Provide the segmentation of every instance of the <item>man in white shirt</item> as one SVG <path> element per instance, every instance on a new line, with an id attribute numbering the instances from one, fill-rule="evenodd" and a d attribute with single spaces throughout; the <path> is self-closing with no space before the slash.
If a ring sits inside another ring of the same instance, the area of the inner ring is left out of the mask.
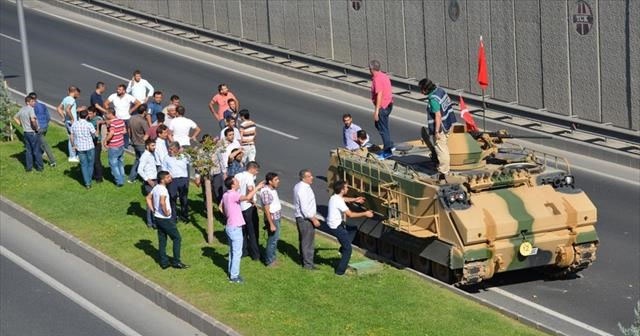
<path id="1" fill-rule="evenodd" d="M 124 84 L 119 84 L 116 89 L 116 93 L 111 94 L 105 102 L 104 107 L 105 109 L 109 109 L 111 104 L 113 104 L 113 108 L 115 111 L 116 118 L 124 120 L 127 128 L 127 130 L 129 125 L 128 123 L 132 113 L 137 110 L 141 103 L 141 102 L 132 96 L 126 93 L 126 88 Z M 129 135 L 127 131 L 124 135 L 124 146 L 126 149 L 129 145 Z"/>
<path id="2" fill-rule="evenodd" d="M 309 169 L 304 169 L 299 172 L 300 181 L 296 184 L 293 191 L 294 195 L 293 194 L 295 212 L 296 224 L 299 236 L 299 247 L 302 266 L 306 269 L 311 270 L 317 269 L 314 263 L 315 246 L 314 242 L 315 234 L 315 229 L 320 226 L 320 222 L 316 217 L 317 211 L 316 206 L 315 195 L 311 187 L 314 177 L 312 173 Z"/>
<path id="3" fill-rule="evenodd" d="M 220 139 L 224 138 L 224 135 L 227 129 L 232 129 L 234 133 L 234 140 L 239 142 L 240 144 L 241 138 L 241 134 L 240 130 L 236 127 L 236 120 L 232 117 L 230 116 L 225 119 L 226 127 L 223 128 L 220 133 Z"/>
<path id="4" fill-rule="evenodd" d="M 280 179 L 277 173 L 271 172 L 266 174 L 265 179 L 266 184 L 260 193 L 260 200 L 263 207 L 264 213 L 265 228 L 267 232 L 267 239 L 265 251 L 265 265 L 268 267 L 272 267 L 276 265 L 276 249 L 280 234 L 281 214 L 281 210 L 282 208 L 277 190 L 279 186 Z"/>
<path id="5" fill-rule="evenodd" d="M 126 88 L 124 84 L 119 84 L 117 87 L 116 92 L 110 95 L 104 105 L 105 110 L 109 108 L 112 103 L 117 118 L 127 121 L 130 119 L 132 113 L 137 110 L 141 102 L 133 96 L 126 93 Z"/>
<path id="6" fill-rule="evenodd" d="M 169 156 L 166 157 L 162 165 L 162 170 L 166 170 L 171 174 L 173 181 L 168 187 L 169 191 L 172 210 L 174 219 L 178 218 L 185 222 L 189 222 L 188 215 L 189 211 L 188 204 L 189 178 L 188 170 L 189 164 L 188 158 L 181 153 L 181 145 L 177 142 L 173 142 L 169 144 Z M 177 205 L 178 199 L 180 202 L 180 211 L 177 211 Z"/>
<path id="7" fill-rule="evenodd" d="M 167 143 L 168 139 L 169 131 L 166 125 L 160 125 L 157 129 L 157 137 L 155 141 L 156 145 L 154 155 L 156 162 L 156 166 L 161 167 L 163 164 L 168 154 L 169 156 Z"/>
<path id="8" fill-rule="evenodd" d="M 172 134 L 172 139 L 177 142 L 183 147 L 191 145 L 191 140 L 196 141 L 197 137 L 201 131 L 201 130 L 195 122 L 188 118 L 184 117 L 186 111 L 183 106 L 176 107 L 177 117 L 171 120 L 170 124 L 168 127 Z M 193 135 L 189 135 L 193 129 Z"/>
<path id="9" fill-rule="evenodd" d="M 170 265 L 174 268 L 183 269 L 190 267 L 182 263 L 180 254 L 181 246 L 181 236 L 176 226 L 176 222 L 172 218 L 172 210 L 169 204 L 169 194 L 167 188 L 172 182 L 172 176 L 167 171 L 160 171 L 157 176 L 158 183 L 146 197 L 146 201 L 148 208 L 152 209 L 154 215 L 154 219 L 157 226 L 159 245 L 159 253 L 160 265 L 162 269 L 167 269 Z M 166 253 L 167 236 L 171 237 L 173 244 L 173 263 L 169 264 L 169 259 Z"/>
<path id="10" fill-rule="evenodd" d="M 147 139 L 145 142 L 145 152 L 140 156 L 137 172 L 144 182 L 144 189 L 146 194 L 148 195 L 156 184 L 157 172 L 156 160 L 154 154 L 156 146 L 155 140 Z M 146 222 L 148 227 L 152 228 L 156 227 L 153 221 L 153 213 L 151 212 L 151 208 L 147 207 L 147 211 Z"/>
<path id="11" fill-rule="evenodd" d="M 255 261 L 260 261 L 259 238 L 259 222 L 257 209 L 255 205 L 255 197 L 247 201 L 241 201 L 240 206 L 242 211 L 242 215 L 246 224 L 243 228 L 243 233 L 245 241 L 243 255 L 248 255 Z M 235 175 L 235 179 L 239 182 L 239 191 L 241 195 L 249 195 L 255 187 L 255 180 L 260 168 L 259 164 L 254 161 L 247 163 L 245 171 Z"/>
<path id="12" fill-rule="evenodd" d="M 239 142 L 234 139 L 234 132 L 228 128 L 225 133 L 223 140 L 224 147 L 224 151 L 222 154 L 222 160 L 221 164 L 223 175 L 223 181 L 227 176 L 227 169 L 229 165 L 229 158 L 233 150 L 241 147 Z"/>
<path id="13" fill-rule="evenodd" d="M 135 70 L 132 79 L 130 80 L 126 89 L 126 92 L 134 97 L 142 103 L 146 103 L 149 97 L 153 97 L 154 90 L 153 86 L 146 80 L 142 78 L 140 70 Z"/>
<path id="14" fill-rule="evenodd" d="M 349 209 L 346 204 L 348 202 L 354 202 L 362 205 L 365 201 L 364 197 L 351 198 L 345 196 L 348 191 L 348 187 L 345 181 L 339 180 L 334 183 L 333 188 L 334 193 L 331 197 L 328 204 L 328 209 L 327 224 L 330 229 L 331 233 L 335 235 L 341 246 L 339 250 L 341 254 L 341 258 L 335 270 L 335 275 L 344 275 L 348 265 L 352 252 L 352 248 L 351 244 L 357 231 L 356 227 L 346 225 L 344 216 L 351 218 L 365 217 L 370 218 L 374 217 L 373 211 L 369 210 L 362 212 L 354 212 Z"/>

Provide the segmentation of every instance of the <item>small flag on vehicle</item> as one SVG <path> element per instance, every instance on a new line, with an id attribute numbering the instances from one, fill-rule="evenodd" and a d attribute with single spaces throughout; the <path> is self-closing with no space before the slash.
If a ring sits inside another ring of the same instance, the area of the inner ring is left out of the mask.
<path id="1" fill-rule="evenodd" d="M 459 105 L 461 113 L 461 117 L 465 122 L 467 130 L 467 132 L 475 132 L 479 131 L 479 130 L 476 125 L 472 115 L 469 111 L 465 104 L 463 99 L 461 95 L 459 98 Z"/>

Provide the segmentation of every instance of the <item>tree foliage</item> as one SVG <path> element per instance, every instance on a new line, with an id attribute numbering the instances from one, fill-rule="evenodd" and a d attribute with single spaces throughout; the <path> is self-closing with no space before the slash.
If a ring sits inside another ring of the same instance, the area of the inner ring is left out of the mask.
<path id="1" fill-rule="evenodd" d="M 12 124 L 12 118 L 15 111 L 15 104 L 11 100 L 9 96 L 8 87 L 3 74 L 0 69 L 0 133 L 2 137 L 2 140 L 12 140 L 14 130 Z"/>

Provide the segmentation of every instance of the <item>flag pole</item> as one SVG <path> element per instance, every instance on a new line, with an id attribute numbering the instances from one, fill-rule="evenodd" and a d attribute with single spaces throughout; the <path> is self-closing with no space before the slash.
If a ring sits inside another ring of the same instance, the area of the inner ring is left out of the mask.
<path id="1" fill-rule="evenodd" d="M 485 91 L 486 90 L 482 89 L 482 102 L 483 120 L 483 126 L 482 124 L 483 131 L 486 131 L 485 116 L 486 105 L 485 98 Z"/>

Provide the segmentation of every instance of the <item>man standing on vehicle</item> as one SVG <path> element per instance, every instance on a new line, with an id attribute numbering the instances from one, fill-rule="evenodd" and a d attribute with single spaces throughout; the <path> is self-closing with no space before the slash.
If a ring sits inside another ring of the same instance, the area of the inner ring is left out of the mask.
<path id="1" fill-rule="evenodd" d="M 436 154 L 439 162 L 438 169 L 440 179 L 444 179 L 449 174 L 450 166 L 450 159 L 448 145 L 448 133 L 452 125 L 456 122 L 456 118 L 453 109 L 450 98 L 444 90 L 433 83 L 430 79 L 425 78 L 419 81 L 419 86 L 423 94 L 427 95 L 428 132 L 434 138 Z"/>
<path id="2" fill-rule="evenodd" d="M 374 113 L 373 113 L 375 125 L 381 136 L 383 143 L 383 151 L 377 156 L 381 159 L 385 159 L 391 156 L 393 144 L 391 140 L 389 125 L 389 117 L 392 111 L 393 103 L 392 89 L 390 79 L 387 75 L 380 70 L 381 66 L 380 62 L 376 60 L 372 60 L 369 64 L 369 69 L 372 76 L 371 92 L 372 96 L 372 101 L 374 105 Z"/>

